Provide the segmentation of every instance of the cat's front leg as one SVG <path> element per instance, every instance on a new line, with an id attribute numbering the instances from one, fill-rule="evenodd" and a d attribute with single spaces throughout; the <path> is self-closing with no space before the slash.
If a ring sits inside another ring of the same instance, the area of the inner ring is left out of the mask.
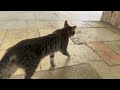
<path id="1" fill-rule="evenodd" d="M 52 53 L 50 55 L 50 63 L 52 67 L 55 67 L 54 59 L 54 55 L 56 54 Z"/>
<path id="2" fill-rule="evenodd" d="M 67 50 L 65 50 L 61 52 L 62 54 L 69 57 L 70 59 L 70 55 Z"/>

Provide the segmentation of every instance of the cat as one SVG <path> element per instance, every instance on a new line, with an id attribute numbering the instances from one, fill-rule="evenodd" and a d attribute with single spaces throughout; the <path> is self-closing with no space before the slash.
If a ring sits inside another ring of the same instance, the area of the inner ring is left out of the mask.
<path id="1" fill-rule="evenodd" d="M 42 59 L 46 56 L 50 55 L 50 63 L 52 67 L 56 67 L 55 66 L 54 60 L 55 52 L 60 51 L 62 54 L 67 56 L 70 57 L 70 55 L 67 50 L 68 42 L 69 42 L 69 38 L 75 34 L 75 30 L 77 26 L 72 26 L 68 25 L 67 20 L 64 23 L 64 27 L 55 31 L 52 33 L 42 37 L 40 37 L 28 39 L 23 40 L 19 42 L 15 45 L 7 49 L 6 52 L 2 58 L 0 62 L 0 78 L 3 79 L 9 79 L 15 72 L 18 68 L 22 68 L 25 72 L 24 80 L 25 79 L 31 79 L 32 76 L 36 70 L 41 60 Z"/>

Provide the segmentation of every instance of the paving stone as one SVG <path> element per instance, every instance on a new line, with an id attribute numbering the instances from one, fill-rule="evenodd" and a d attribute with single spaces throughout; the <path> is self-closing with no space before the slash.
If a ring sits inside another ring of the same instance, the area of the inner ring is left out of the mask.
<path id="1" fill-rule="evenodd" d="M 27 21 L 27 25 L 28 29 L 39 29 L 38 23 L 40 22 L 38 21 Z"/>
<path id="2" fill-rule="evenodd" d="M 92 26 L 84 22 L 80 21 L 71 21 L 72 24 L 77 26 L 77 28 L 90 27 Z"/>
<path id="3" fill-rule="evenodd" d="M 26 32 L 26 37 L 29 38 L 35 38 L 40 37 L 40 34 L 39 29 L 28 29 Z"/>
<path id="4" fill-rule="evenodd" d="M 71 38 L 72 41 L 76 44 L 84 43 L 91 42 L 107 41 L 109 41 L 120 40 L 120 35 L 119 35 L 104 28 L 82 28 L 80 29 L 76 29 L 76 34 L 72 37 Z"/>
<path id="5" fill-rule="evenodd" d="M 50 22 L 55 29 L 60 29 L 64 27 L 64 22 L 66 21 L 50 21 Z M 68 22 L 70 23 L 69 20 Z"/>
<path id="6" fill-rule="evenodd" d="M 69 16 L 68 18 L 69 15 L 70 14 L 63 11 L 58 11 L 54 14 L 57 16 L 62 20 L 70 20 Z"/>
<path id="7" fill-rule="evenodd" d="M 25 39 L 32 38 L 39 37 L 39 31 L 37 30 L 8 30 L 8 31 L 4 40 L 3 41 L 1 48 L 2 49 L 6 49 L 14 45 L 20 41 Z"/>
<path id="8" fill-rule="evenodd" d="M 98 61 L 94 62 L 89 62 L 89 63 L 99 74 L 103 79 L 116 79 L 116 75 L 114 71 L 113 73 L 113 70 L 106 64 L 102 61 Z"/>
<path id="9" fill-rule="evenodd" d="M 96 72 L 94 68 L 89 65 L 89 64 L 84 63 L 82 64 L 71 66 L 59 68 L 54 70 L 41 72 L 39 75 L 39 79 L 101 79 L 101 76 Z"/>
<path id="10" fill-rule="evenodd" d="M 50 34 L 56 30 L 57 29 L 39 29 L 40 35 L 40 36 L 44 36 Z"/>
<path id="11" fill-rule="evenodd" d="M 46 21 L 39 21 L 38 25 L 39 29 L 54 29 L 54 28 L 51 23 L 52 22 Z"/>
<path id="12" fill-rule="evenodd" d="M 102 11 L 66 11 L 69 13 L 75 15 L 94 15 L 92 16 L 96 15 L 97 15 L 97 16 L 102 14 Z"/>
<path id="13" fill-rule="evenodd" d="M 0 29 L 27 29 L 26 21 L 0 21 Z"/>
<path id="14" fill-rule="evenodd" d="M 69 15 L 68 18 L 72 21 L 99 21 L 100 19 L 95 17 L 91 15 Z"/>
<path id="15" fill-rule="evenodd" d="M 111 71 L 112 71 L 115 78 L 116 79 L 120 79 L 120 65 L 118 66 L 114 66 L 110 67 Z"/>
<path id="16" fill-rule="evenodd" d="M 8 30 L 0 30 L 0 47 L 1 47 L 2 42 L 4 38 L 7 31 Z"/>
<path id="17" fill-rule="evenodd" d="M 110 31 L 111 31 L 119 35 L 120 35 L 120 28 L 112 27 L 110 28 L 105 28 L 108 29 Z"/>
<path id="18" fill-rule="evenodd" d="M 12 76 L 14 75 L 18 75 L 25 74 L 24 70 L 20 68 L 18 69 L 17 70 Z"/>
<path id="19" fill-rule="evenodd" d="M 120 55 L 120 41 L 114 41 L 110 42 L 104 42 L 105 44 L 113 50 Z"/>
<path id="20" fill-rule="evenodd" d="M 52 20 L 60 20 L 60 18 L 53 13 L 44 13 L 38 12 L 34 14 L 36 15 L 35 16 L 37 20 L 43 20 L 47 21 Z M 47 16 L 46 17 L 46 15 L 47 15 Z"/>
<path id="21" fill-rule="evenodd" d="M 96 55 L 91 49 L 84 45 L 69 45 L 68 48 L 68 52 L 70 53 L 71 57 L 69 60 L 66 56 L 63 55 L 59 52 L 58 51 L 55 55 L 54 61 L 55 60 L 56 67 L 54 68 L 59 68 L 60 67 L 73 65 L 85 62 L 95 61 L 98 60 L 102 60 L 99 58 L 100 57 Z M 46 57 L 42 60 L 40 64 L 41 64 L 41 66 L 42 70 L 46 70 L 51 69 L 50 63 L 49 56 Z"/>
<path id="22" fill-rule="evenodd" d="M 86 23 L 93 27 L 98 28 L 100 28 L 105 27 L 105 28 L 109 27 L 113 27 L 113 26 L 107 23 L 99 21 L 86 21 Z"/>
<path id="23" fill-rule="evenodd" d="M 3 56 L 6 51 L 7 50 L 0 49 L 0 60 L 1 60 Z"/>
<path id="24" fill-rule="evenodd" d="M 83 64 L 76 65 L 74 66 L 70 66 L 66 67 L 53 70 L 40 72 L 36 72 L 32 77 L 34 79 L 101 79 L 101 77 L 96 71 L 90 64 L 83 63 Z M 13 76 L 13 78 L 20 79 L 22 79 L 24 75 L 20 75 L 16 76 Z"/>
<path id="25" fill-rule="evenodd" d="M 28 12 L 23 11 L 25 12 L 19 11 L 9 11 L 11 12 L 7 11 L 3 11 L 5 12 L 0 12 L 0 20 L 35 20 L 34 13 L 33 12 L 29 12 L 27 11 Z"/>
<path id="26" fill-rule="evenodd" d="M 120 64 L 120 56 L 117 54 L 107 46 L 105 44 L 101 43 L 88 43 L 87 45 L 93 49 L 102 59 L 103 60 L 109 65 L 111 66 L 112 65 L 116 65 Z"/>

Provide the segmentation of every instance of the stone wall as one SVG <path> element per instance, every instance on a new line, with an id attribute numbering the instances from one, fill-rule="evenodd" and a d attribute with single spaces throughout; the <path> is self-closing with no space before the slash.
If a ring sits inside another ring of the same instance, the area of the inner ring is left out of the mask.
<path id="1" fill-rule="evenodd" d="M 120 28 L 120 11 L 103 11 L 102 18 L 101 16 L 101 21 L 110 23 L 111 24 L 116 27 Z"/>

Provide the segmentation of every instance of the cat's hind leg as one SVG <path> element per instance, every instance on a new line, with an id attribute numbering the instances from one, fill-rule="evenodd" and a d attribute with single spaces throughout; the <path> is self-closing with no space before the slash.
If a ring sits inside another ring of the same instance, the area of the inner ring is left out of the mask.
<path id="1" fill-rule="evenodd" d="M 31 79 L 32 76 L 35 72 L 37 68 L 37 67 L 32 68 L 34 67 L 28 67 L 30 68 L 26 68 L 25 71 L 25 75 L 24 79 Z"/>
<path id="2" fill-rule="evenodd" d="M 69 57 L 70 59 L 70 55 L 67 50 L 63 50 L 60 52 L 64 55 Z"/>
<path id="3" fill-rule="evenodd" d="M 8 79 L 15 73 L 18 68 L 18 66 L 16 64 L 16 57 L 12 56 L 9 57 L 11 58 L 9 58 L 5 56 L 1 59 L 3 60 L 0 62 L 1 66 L 0 64 L 0 78 L 3 79 Z M 8 61 L 8 59 L 9 59 L 9 60 Z"/>

